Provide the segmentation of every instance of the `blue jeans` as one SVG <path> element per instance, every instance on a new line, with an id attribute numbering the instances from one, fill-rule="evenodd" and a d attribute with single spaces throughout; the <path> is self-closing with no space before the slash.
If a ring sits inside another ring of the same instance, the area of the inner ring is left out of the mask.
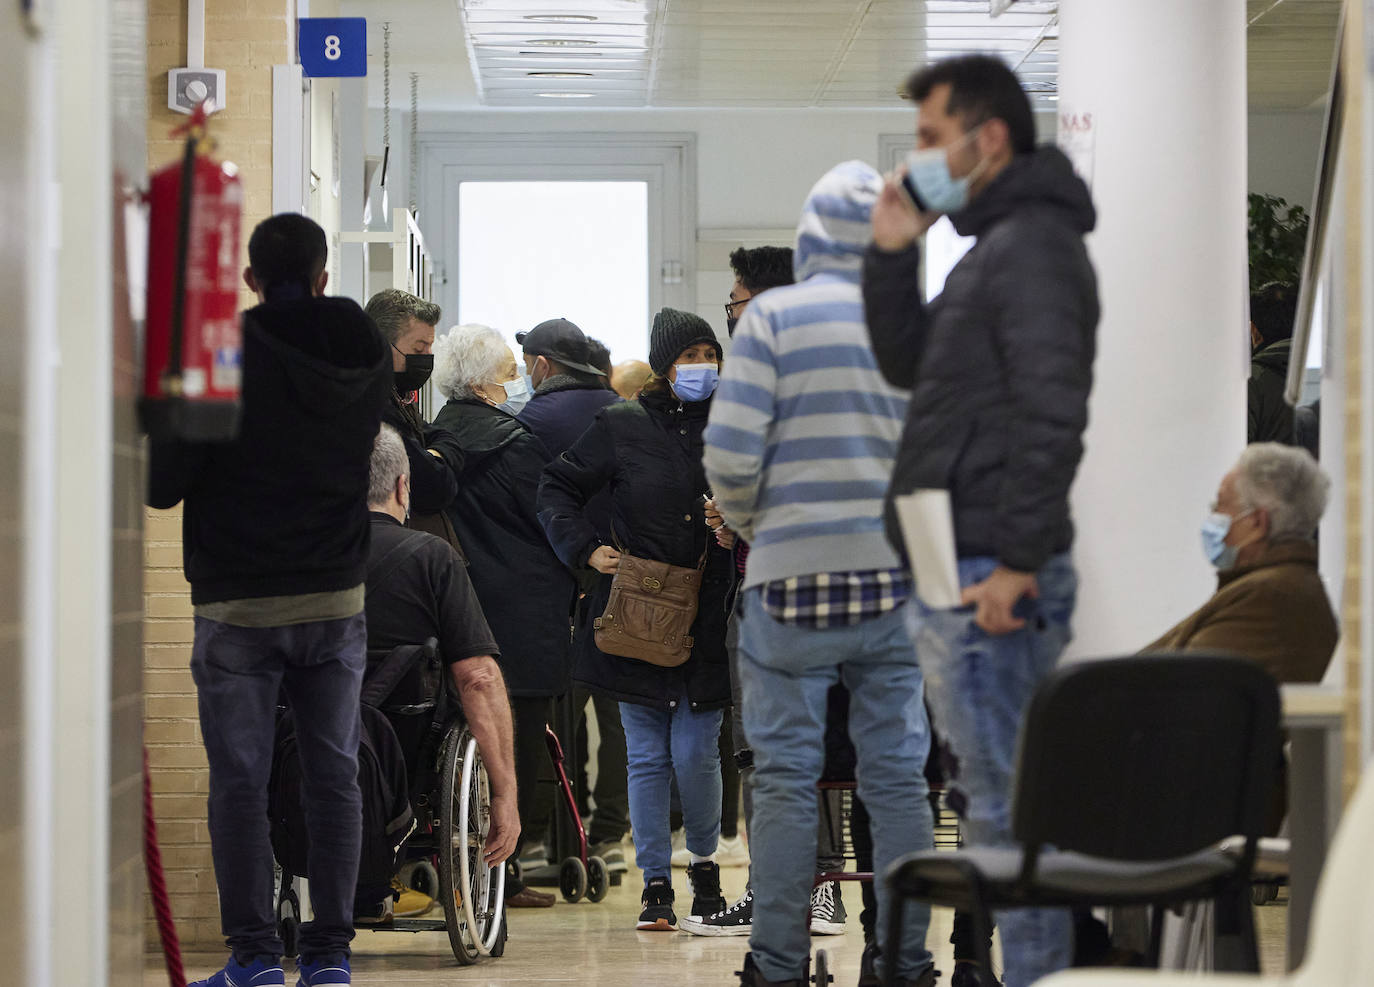
<path id="1" fill-rule="evenodd" d="M 361 841 L 361 799 L 357 779 L 357 754 L 360 732 L 360 687 L 366 663 L 366 631 L 364 614 L 355 617 L 275 628 L 247 628 L 196 617 L 191 669 L 198 691 L 201 729 L 210 769 L 208 819 L 223 933 L 240 964 L 259 956 L 280 957 L 284 948 L 276 930 L 272 856 L 267 806 L 274 743 L 276 703 L 283 686 L 294 713 L 304 782 L 303 802 L 310 842 L 308 868 L 314 919 L 300 929 L 300 954 L 309 959 L 348 953 L 353 934 L 353 907 Z"/>
<path id="2" fill-rule="evenodd" d="M 1011 846 L 1011 795 L 1018 735 L 1026 708 L 1039 683 L 1053 669 L 1071 638 L 1070 624 L 1076 601 L 1077 577 L 1068 555 L 1053 558 L 1037 574 L 1039 599 L 1022 599 L 1013 612 L 1028 623 L 1024 629 L 995 638 L 974 625 L 971 608 L 932 611 L 918 606 L 909 614 L 909 628 L 925 678 L 934 719 L 954 755 L 949 787 L 956 804 L 961 803 L 966 846 Z M 1025 987 L 1042 976 L 1070 965 L 1073 945 L 1070 913 L 1063 909 L 1011 909 L 994 914 L 1003 947 L 1006 987 Z M 964 587 L 986 580 L 999 564 L 995 558 L 978 557 L 959 560 L 959 580 Z"/>
<path id="3" fill-rule="evenodd" d="M 931 740 L 923 702 L 922 676 L 904 627 L 904 614 L 911 604 L 853 626 L 818 630 L 778 622 L 761 607 L 759 588 L 746 591 L 740 634 L 740 676 L 743 684 L 745 729 L 755 756 L 754 822 L 751 849 L 755 909 L 750 948 L 764 977 L 780 982 L 800 977 L 809 953 L 807 923 L 817 827 L 816 785 L 822 774 L 828 689 L 842 679 L 850 692 L 849 731 L 858 755 L 857 789 L 872 819 L 875 873 L 882 874 L 900 855 L 932 847 L 932 814 L 923 772 Z M 912 903 L 905 911 L 904 949 L 895 961 L 897 975 L 913 979 L 934 962 L 925 945 L 930 907 Z M 877 881 L 879 928 L 885 936 L 888 895 L 884 882 Z"/>
<path id="4" fill-rule="evenodd" d="M 719 757 L 719 740 L 723 711 L 694 712 L 684 695 L 670 711 L 626 702 L 619 704 L 626 742 L 629 809 L 637 862 L 646 883 L 652 878 L 671 876 L 670 782 L 675 773 L 680 793 L 687 850 L 702 857 L 715 853 L 720 832 L 722 785 Z"/>

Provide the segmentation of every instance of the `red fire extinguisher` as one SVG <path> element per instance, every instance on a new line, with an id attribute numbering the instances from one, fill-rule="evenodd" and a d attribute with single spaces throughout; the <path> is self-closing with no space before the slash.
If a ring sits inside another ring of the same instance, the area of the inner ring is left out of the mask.
<path id="1" fill-rule="evenodd" d="M 243 190 L 234 164 L 214 162 L 205 151 L 206 111 L 202 103 L 185 126 L 186 144 L 183 159 L 152 175 L 149 193 L 149 236 L 144 384 L 140 413 L 144 429 L 151 437 L 196 440 L 229 440 L 238 433 L 243 337 L 238 313 L 239 251 Z"/>

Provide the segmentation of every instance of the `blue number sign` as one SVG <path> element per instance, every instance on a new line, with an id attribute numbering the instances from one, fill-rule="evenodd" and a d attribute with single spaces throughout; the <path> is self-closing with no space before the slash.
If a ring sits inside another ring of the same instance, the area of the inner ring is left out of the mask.
<path id="1" fill-rule="evenodd" d="M 298 48 L 300 61 L 305 75 L 315 78 L 367 76 L 367 39 L 365 18 L 303 18 L 298 21 Z"/>

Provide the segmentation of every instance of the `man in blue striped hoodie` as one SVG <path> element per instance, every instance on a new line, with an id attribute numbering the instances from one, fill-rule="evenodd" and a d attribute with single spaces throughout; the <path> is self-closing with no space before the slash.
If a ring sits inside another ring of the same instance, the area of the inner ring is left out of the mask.
<path id="1" fill-rule="evenodd" d="M 923 772 L 929 744 L 922 678 L 903 622 L 912 580 L 883 534 L 882 507 L 906 411 L 907 396 L 884 382 L 869 343 L 860 285 L 863 254 L 871 238 L 870 211 L 882 188 L 881 176 L 860 161 L 833 168 L 812 190 L 799 223 L 794 263 L 798 284 L 774 289 L 751 302 L 737 329 L 705 435 L 705 463 L 717 504 L 730 527 L 751 544 L 744 585 L 740 646 L 745 728 L 755 752 L 754 832 L 751 841 L 754 923 L 741 983 L 748 985 L 804 983 L 809 952 L 806 922 L 817 814 L 815 787 L 823 769 L 827 690 L 839 680 L 851 691 L 850 732 L 858 754 L 859 792 L 873 821 L 875 872 L 882 873 L 900 855 L 932 846 L 932 819 Z M 898 984 L 929 987 L 936 975 L 925 942 L 929 908 L 908 906 L 902 956 L 890 957 Z M 878 930 L 886 934 L 888 897 L 880 881 Z"/>

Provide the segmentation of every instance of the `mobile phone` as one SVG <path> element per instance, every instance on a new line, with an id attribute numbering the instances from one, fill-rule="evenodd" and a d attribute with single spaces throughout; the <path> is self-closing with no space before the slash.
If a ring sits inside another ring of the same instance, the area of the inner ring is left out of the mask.
<path id="1" fill-rule="evenodd" d="M 916 188 L 908 172 L 901 177 L 900 187 L 906 198 L 918 213 L 926 213 L 931 210 Z"/>

